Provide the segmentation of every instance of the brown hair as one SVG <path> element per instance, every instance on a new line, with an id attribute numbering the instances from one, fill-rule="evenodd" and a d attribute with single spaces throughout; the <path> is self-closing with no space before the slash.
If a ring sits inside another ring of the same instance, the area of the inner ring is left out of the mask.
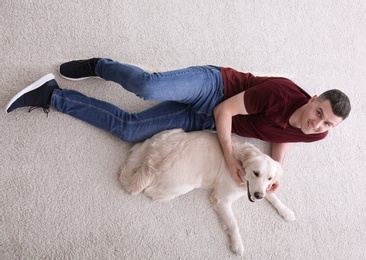
<path id="1" fill-rule="evenodd" d="M 321 102 L 325 100 L 329 100 L 330 101 L 333 112 L 336 116 L 340 117 L 344 120 L 348 117 L 351 110 L 351 106 L 349 98 L 341 91 L 336 89 L 332 89 L 327 91 L 326 91 L 319 96 L 317 100 L 319 102 Z"/>

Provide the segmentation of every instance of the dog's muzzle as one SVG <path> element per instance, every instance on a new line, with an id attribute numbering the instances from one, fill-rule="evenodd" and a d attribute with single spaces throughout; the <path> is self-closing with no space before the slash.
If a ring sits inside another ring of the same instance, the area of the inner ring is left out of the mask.
<path id="1" fill-rule="evenodd" d="M 253 198 L 251 194 L 250 195 L 249 186 L 249 181 L 246 180 L 244 176 L 240 176 L 242 180 L 247 182 L 247 194 L 249 201 L 254 202 L 257 200 L 261 200 L 265 197 L 264 196 L 263 194 L 259 192 L 255 192 Z"/>
<path id="2" fill-rule="evenodd" d="M 249 189 L 249 181 L 247 181 L 247 192 L 249 201 L 254 202 L 257 200 L 262 200 L 264 198 L 264 194 L 259 192 L 255 192 L 254 195 L 254 197 L 251 196 Z"/>

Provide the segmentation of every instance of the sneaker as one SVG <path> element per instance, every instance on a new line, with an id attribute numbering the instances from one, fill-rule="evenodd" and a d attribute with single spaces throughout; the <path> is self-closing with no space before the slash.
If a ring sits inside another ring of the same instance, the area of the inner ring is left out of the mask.
<path id="1" fill-rule="evenodd" d="M 12 98 L 9 102 L 6 107 L 6 114 L 18 108 L 29 106 L 34 107 L 42 107 L 46 113 L 48 112 L 50 105 L 51 96 L 54 90 L 60 88 L 54 78 L 54 74 L 47 74 L 32 84 L 28 86 L 21 91 Z"/>
<path id="2" fill-rule="evenodd" d="M 75 81 L 95 77 L 99 78 L 95 72 L 95 69 L 97 62 L 101 59 L 97 58 L 91 58 L 93 59 L 85 60 L 76 60 L 68 62 L 61 64 L 60 68 L 60 72 L 61 76 L 69 80 L 73 80 Z"/>

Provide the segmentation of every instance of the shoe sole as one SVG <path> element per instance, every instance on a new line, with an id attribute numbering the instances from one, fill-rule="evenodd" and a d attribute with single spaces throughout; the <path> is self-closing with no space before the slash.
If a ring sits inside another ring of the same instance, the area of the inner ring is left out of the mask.
<path id="1" fill-rule="evenodd" d="M 30 85 L 26 87 L 14 96 L 7 104 L 5 112 L 9 114 L 8 110 L 13 103 L 20 97 L 25 94 L 31 91 L 36 89 L 44 84 L 49 81 L 55 79 L 54 75 L 51 73 L 44 76 Z"/>
<path id="2" fill-rule="evenodd" d="M 61 77 L 68 80 L 73 81 L 79 81 L 92 78 L 101 79 L 103 78 L 97 76 L 93 76 L 78 78 L 71 78 L 64 76 L 61 74 L 60 75 Z"/>
<path id="3" fill-rule="evenodd" d="M 72 81 L 77 81 L 93 78 L 102 79 L 101 77 L 97 76 L 91 76 L 79 78 L 73 78 L 67 77 L 61 74 L 60 71 L 60 67 L 59 69 L 59 74 L 62 78 Z"/>

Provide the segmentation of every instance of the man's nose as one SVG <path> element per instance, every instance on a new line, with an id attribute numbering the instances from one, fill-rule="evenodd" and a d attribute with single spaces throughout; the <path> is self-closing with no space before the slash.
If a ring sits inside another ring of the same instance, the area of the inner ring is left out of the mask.
<path id="1" fill-rule="evenodd" d="M 316 120 L 313 122 L 313 126 L 315 130 L 319 131 L 321 127 L 322 123 L 322 120 Z"/>

